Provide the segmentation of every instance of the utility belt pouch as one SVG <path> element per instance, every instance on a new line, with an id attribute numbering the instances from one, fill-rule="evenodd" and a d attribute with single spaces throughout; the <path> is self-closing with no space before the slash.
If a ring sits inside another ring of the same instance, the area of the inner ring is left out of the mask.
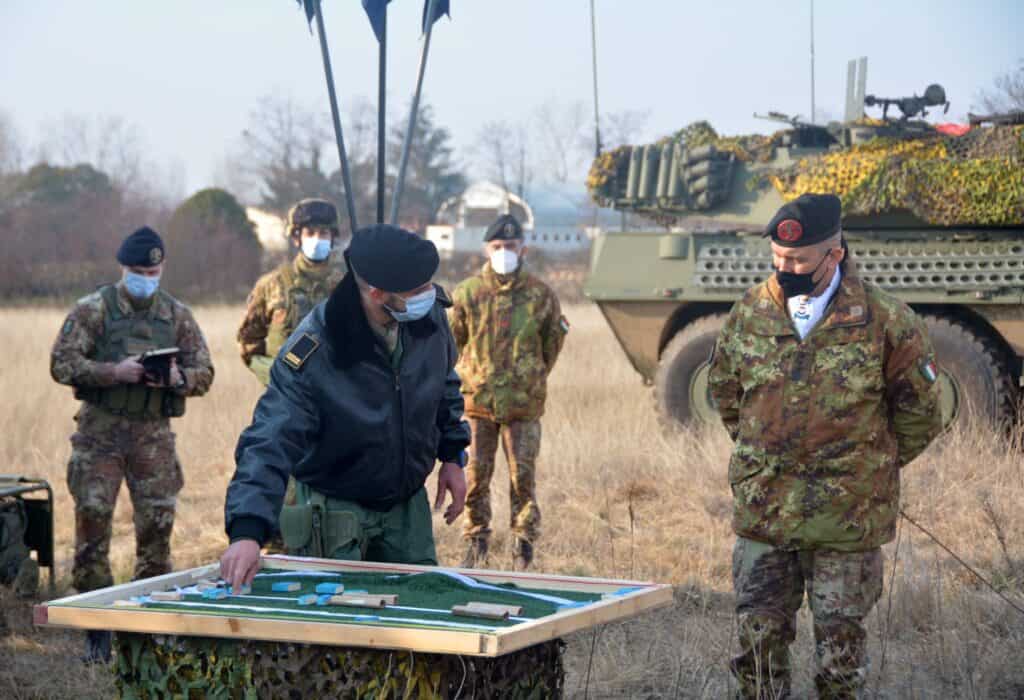
<path id="1" fill-rule="evenodd" d="M 279 519 L 279 526 L 284 544 L 289 552 L 305 555 L 313 554 L 315 540 L 319 546 L 319 531 L 314 538 L 314 519 L 319 528 L 320 515 L 314 518 L 314 506 L 310 502 L 310 489 L 300 482 L 295 481 L 296 501 L 294 505 L 283 505 Z"/>
<path id="2" fill-rule="evenodd" d="M 162 398 L 161 414 L 166 417 L 176 418 L 183 416 L 185 412 L 186 398 L 183 396 L 173 391 L 162 391 Z"/>
<path id="3" fill-rule="evenodd" d="M 327 496 L 306 487 L 309 493 L 309 501 L 313 509 L 312 518 L 312 548 L 311 555 L 317 557 L 332 557 L 339 550 L 348 550 L 359 541 L 359 516 L 350 510 L 330 509 Z"/>
<path id="4" fill-rule="evenodd" d="M 312 535 L 313 509 L 311 505 L 283 505 L 279 519 L 279 527 L 287 552 L 300 554 L 304 553 L 309 546 Z"/>
<path id="5" fill-rule="evenodd" d="M 359 518 L 357 514 L 349 510 L 337 510 L 327 509 L 323 532 L 323 546 L 324 556 L 333 557 L 339 550 L 350 552 L 359 543 L 360 529 Z"/>
<path id="6" fill-rule="evenodd" d="M 284 542 L 289 552 L 316 557 L 330 557 L 340 550 L 349 550 L 359 543 L 360 527 L 358 514 L 350 510 L 329 509 L 327 496 L 313 490 L 300 482 L 295 482 L 296 505 L 286 505 L 281 509 L 280 528 Z"/>

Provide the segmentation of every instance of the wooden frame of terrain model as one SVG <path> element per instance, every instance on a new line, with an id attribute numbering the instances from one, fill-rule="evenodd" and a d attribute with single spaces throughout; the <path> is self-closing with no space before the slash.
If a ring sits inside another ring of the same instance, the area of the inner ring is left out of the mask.
<path id="1" fill-rule="evenodd" d="M 648 610 L 666 605 L 673 599 L 671 585 L 622 580 L 407 565 L 266 555 L 261 559 L 261 569 L 331 574 L 407 574 L 445 572 L 468 576 L 481 584 L 512 584 L 527 590 L 595 595 L 598 599 L 545 616 L 488 630 L 479 624 L 466 624 L 470 629 L 428 629 L 403 626 L 400 619 L 382 619 L 371 625 L 354 621 L 325 622 L 261 617 L 258 611 L 208 610 L 161 610 L 144 607 L 114 607 L 114 603 L 219 577 L 219 564 L 208 565 L 55 600 L 34 607 L 34 621 L 36 625 L 140 633 L 266 640 L 338 646 L 406 650 L 421 652 L 496 657 L 598 625 L 630 618 Z"/>

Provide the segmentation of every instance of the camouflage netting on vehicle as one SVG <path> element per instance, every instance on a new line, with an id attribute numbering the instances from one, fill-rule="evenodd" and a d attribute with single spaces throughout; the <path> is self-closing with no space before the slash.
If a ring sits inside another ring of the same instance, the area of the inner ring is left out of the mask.
<path id="1" fill-rule="evenodd" d="M 309 698 L 381 699 L 436 698 L 561 698 L 564 690 L 563 641 L 553 640 L 496 658 L 489 658 L 259 641 L 241 641 L 184 636 L 116 634 L 115 675 L 120 697 L 129 700 L 155 700 L 165 698 L 206 698 L 240 700 L 273 697 L 305 700 Z"/>
<path id="2" fill-rule="evenodd" d="M 845 215 L 867 215 L 906 209 L 925 222 L 944 226 L 960 224 L 994 226 L 1024 223 L 1024 126 L 1001 126 L 973 130 L 959 137 L 936 133 L 917 139 L 878 138 L 852 148 L 802 160 L 786 171 L 770 175 L 768 179 L 788 201 L 805 192 L 833 192 L 842 196 Z"/>
<path id="3" fill-rule="evenodd" d="M 643 180 L 635 192 L 630 171 L 641 147 L 622 146 L 595 158 L 586 183 L 594 200 L 602 206 L 624 205 L 657 216 L 660 209 L 670 220 L 681 208 L 696 211 L 714 208 L 729 190 L 720 186 L 712 198 L 695 197 L 691 186 L 700 175 L 695 162 L 729 153 L 736 161 L 758 167 L 758 174 L 746 183 L 750 189 L 771 184 L 787 201 L 807 192 L 834 192 L 842 197 L 845 215 L 870 215 L 907 210 L 926 223 L 943 226 L 960 225 L 989 226 L 1024 224 L 1024 126 L 976 127 L 960 137 L 933 131 L 902 137 L 877 137 L 865 143 L 802 159 L 786 169 L 771 170 L 770 164 L 787 131 L 771 134 L 722 137 L 705 121 L 695 122 L 653 145 L 660 149 L 667 144 L 677 144 L 683 155 L 673 160 L 672 167 L 681 170 L 680 179 L 684 184 L 674 190 L 661 186 L 644 188 Z M 856 123 L 863 127 L 881 127 L 885 123 L 867 118 Z"/>
<path id="4" fill-rule="evenodd" d="M 617 183 L 620 178 L 624 177 L 632 148 L 631 146 L 622 146 L 599 154 L 594 160 L 589 171 L 586 185 L 594 200 L 597 204 L 607 205 L 609 199 L 613 199 L 613 194 L 618 188 Z"/>
<path id="5" fill-rule="evenodd" d="M 766 162 L 771 159 L 775 147 L 780 141 L 785 131 L 778 131 L 771 135 L 756 134 L 727 137 L 720 136 L 717 132 L 707 121 L 701 120 L 690 124 L 676 132 L 670 139 L 684 144 L 686 148 L 692 149 L 704 146 L 713 146 L 719 150 L 734 154 L 741 162 Z"/>
<path id="6" fill-rule="evenodd" d="M 655 145 L 662 146 L 669 143 L 678 144 L 684 149 L 691 151 L 702 149 L 712 152 L 716 150 L 724 154 L 732 154 L 736 160 L 743 162 L 766 162 L 771 159 L 775 147 L 780 141 L 783 130 L 769 136 L 759 134 L 730 137 L 721 137 L 708 122 L 703 120 L 694 122 L 671 135 L 658 141 Z M 593 162 L 587 178 L 587 187 L 595 202 L 606 207 L 625 193 L 629 162 L 634 146 L 625 145 L 600 154 Z"/>

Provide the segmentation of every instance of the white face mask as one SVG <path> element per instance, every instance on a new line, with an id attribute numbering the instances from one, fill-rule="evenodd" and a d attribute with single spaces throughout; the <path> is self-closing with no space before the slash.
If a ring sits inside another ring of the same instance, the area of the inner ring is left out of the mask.
<path id="1" fill-rule="evenodd" d="M 490 254 L 490 262 L 493 269 L 497 274 L 508 274 L 513 272 L 518 268 L 519 262 L 519 256 L 515 251 L 502 248 L 494 251 Z"/>
<path id="2" fill-rule="evenodd" d="M 131 271 L 126 271 L 124 275 L 124 285 L 129 295 L 137 299 L 148 299 L 159 289 L 160 276 L 151 276 L 139 274 Z"/>
<path id="3" fill-rule="evenodd" d="M 436 300 L 436 289 L 432 285 L 428 290 L 404 300 L 406 308 L 406 311 L 398 311 L 385 305 L 385 309 L 389 312 L 396 321 L 403 322 L 408 322 L 417 320 L 426 316 L 434 305 Z"/>
<path id="4" fill-rule="evenodd" d="M 331 240 L 326 240 L 318 238 L 302 238 L 301 243 L 302 252 L 310 261 L 319 262 L 325 260 L 329 256 L 331 249 Z"/>

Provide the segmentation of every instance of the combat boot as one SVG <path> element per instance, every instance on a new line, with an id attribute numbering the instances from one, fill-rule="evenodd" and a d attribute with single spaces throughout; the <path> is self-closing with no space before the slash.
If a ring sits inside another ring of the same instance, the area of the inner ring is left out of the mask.
<path id="1" fill-rule="evenodd" d="M 90 664 L 108 664 L 111 660 L 111 645 L 112 633 L 104 630 L 88 630 L 86 640 L 86 650 L 82 659 L 83 663 Z"/>
<path id="2" fill-rule="evenodd" d="M 460 565 L 463 568 L 475 568 L 486 563 L 488 555 L 489 544 L 486 538 L 475 537 L 469 539 L 466 553 Z"/>
<path id="3" fill-rule="evenodd" d="M 526 570 L 532 564 L 533 558 L 533 545 L 528 541 L 520 538 L 516 538 L 513 550 L 513 557 L 514 570 Z"/>

